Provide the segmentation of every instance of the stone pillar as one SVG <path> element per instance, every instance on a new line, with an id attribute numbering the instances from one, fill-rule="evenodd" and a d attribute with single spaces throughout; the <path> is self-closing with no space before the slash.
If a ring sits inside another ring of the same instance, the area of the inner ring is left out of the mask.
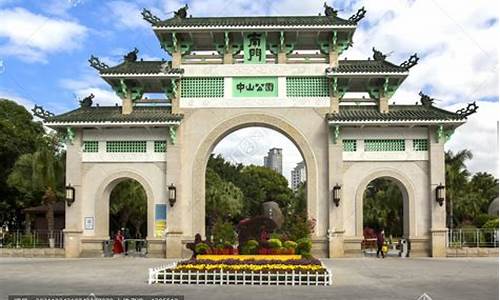
<path id="1" fill-rule="evenodd" d="M 278 51 L 277 56 L 277 63 L 280 64 L 286 64 L 287 62 L 287 56 L 286 52 L 282 51 Z"/>
<path id="2" fill-rule="evenodd" d="M 180 51 L 176 51 L 174 52 L 173 52 L 171 56 L 172 56 L 172 68 L 179 68 L 182 62 L 182 56 Z"/>
<path id="3" fill-rule="evenodd" d="M 178 96 L 172 97 L 171 102 L 171 112 L 174 114 L 178 114 L 182 113 L 180 107 L 180 89 L 181 91 L 180 84 L 179 84 L 178 83 L 176 88 L 177 90 L 176 95 Z M 177 82 L 181 82 L 180 80 Z"/>
<path id="4" fill-rule="evenodd" d="M 336 68 L 338 65 L 338 58 L 339 56 L 337 52 L 333 50 L 330 50 L 328 60 L 329 58 L 329 63 L 330 67 L 332 67 Z"/>
<path id="5" fill-rule="evenodd" d="M 342 187 L 343 167 L 343 149 L 340 137 L 335 144 L 329 129 L 329 134 L 327 139 L 328 147 L 328 191 L 324 191 L 329 195 L 327 198 L 329 210 L 329 228 L 328 232 L 329 248 L 329 257 L 340 257 L 344 256 L 344 231 L 343 208 L 343 199 L 342 194 L 340 203 L 338 207 L 334 204 L 332 191 L 334 186 L 338 184 Z"/>
<path id="6" fill-rule="evenodd" d="M 338 97 L 331 95 L 330 96 L 330 104 L 329 113 L 338 113 L 339 111 L 339 103 L 340 101 Z"/>
<path id="7" fill-rule="evenodd" d="M 223 64 L 232 64 L 234 63 L 234 59 L 232 54 L 231 51 L 225 51 L 223 57 Z"/>
<path id="8" fill-rule="evenodd" d="M 176 203 L 172 206 L 168 203 L 166 242 L 166 258 L 181 258 L 182 254 L 182 241 L 181 241 L 183 233 L 182 228 L 184 208 L 188 205 L 184 203 L 187 199 L 183 198 L 183 187 L 181 181 L 181 172 L 182 162 L 180 140 L 179 127 L 177 130 L 177 136 L 175 144 L 170 143 L 167 147 L 166 160 L 166 197 L 168 197 L 168 188 L 172 183 L 176 188 Z"/>
<path id="9" fill-rule="evenodd" d="M 389 97 L 384 96 L 379 99 L 379 111 L 382 113 L 388 113 L 389 111 Z"/>
<path id="10" fill-rule="evenodd" d="M 82 205 L 84 200 L 82 196 L 83 191 L 82 186 L 82 145 L 83 133 L 81 129 L 75 130 L 75 136 L 73 142 L 67 144 L 66 165 L 66 185 L 70 185 L 75 188 L 75 202 L 70 206 L 66 205 L 65 212 L 65 221 L 64 238 L 65 256 L 69 258 L 79 257 L 81 252 L 80 241 L 83 232 Z"/>
<path id="11" fill-rule="evenodd" d="M 133 109 L 133 102 L 131 98 L 127 97 L 128 98 L 122 99 L 122 114 L 127 115 L 132 113 Z"/>
<path id="12" fill-rule="evenodd" d="M 429 194 L 431 213 L 431 229 L 432 251 L 432 257 L 446 257 L 446 236 L 448 231 L 446 227 L 446 205 L 444 202 L 442 207 L 436 200 L 436 187 L 440 184 L 445 184 L 445 165 L 444 144 L 444 140 L 437 140 L 436 131 L 436 127 L 429 127 L 428 137 L 429 143 Z"/>

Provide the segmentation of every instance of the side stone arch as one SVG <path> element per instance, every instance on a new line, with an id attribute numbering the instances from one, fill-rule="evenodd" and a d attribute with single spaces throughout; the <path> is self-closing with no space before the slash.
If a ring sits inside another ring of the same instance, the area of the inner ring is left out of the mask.
<path id="1" fill-rule="evenodd" d="M 203 140 L 197 149 L 193 165 L 193 176 L 192 180 L 193 188 L 193 203 L 192 207 L 193 211 L 192 215 L 193 219 L 193 231 L 202 233 L 205 236 L 205 177 L 206 169 L 209 157 L 216 145 L 225 137 L 236 130 L 248 127 L 257 126 L 273 129 L 283 134 L 291 140 L 296 146 L 302 155 L 306 165 L 307 187 L 307 204 L 308 216 L 313 218 L 318 219 L 318 170 L 317 161 L 309 141 L 305 135 L 304 135 L 288 121 L 278 116 L 272 115 L 268 113 L 249 113 L 235 116 L 216 125 Z"/>
<path id="2" fill-rule="evenodd" d="M 400 189 L 403 199 L 403 216 L 404 228 L 403 233 L 408 238 L 413 236 L 416 232 L 415 221 L 415 190 L 411 181 L 405 174 L 396 169 L 390 168 L 386 168 L 382 169 L 379 169 L 372 172 L 361 180 L 356 191 L 355 201 L 356 221 L 355 232 L 357 236 L 361 237 L 363 234 L 363 208 L 364 194 L 369 183 L 374 180 L 380 178 L 387 178 L 394 182 Z"/>
<path id="3" fill-rule="evenodd" d="M 113 189 L 121 182 L 128 179 L 132 179 L 140 183 L 146 193 L 147 199 L 147 238 L 152 238 L 154 235 L 154 224 L 150 221 L 153 219 L 154 207 L 154 195 L 151 183 L 143 176 L 134 170 L 128 170 L 118 170 L 104 178 L 96 191 L 95 204 L 95 235 L 98 236 L 105 237 L 109 236 L 109 224 L 110 196 Z"/>

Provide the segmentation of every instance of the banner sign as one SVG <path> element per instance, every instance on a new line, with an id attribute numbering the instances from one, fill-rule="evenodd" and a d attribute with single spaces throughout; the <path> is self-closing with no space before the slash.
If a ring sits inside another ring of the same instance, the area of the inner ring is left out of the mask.
<path id="1" fill-rule="evenodd" d="M 166 228 L 167 212 L 167 205 L 165 204 L 156 204 L 155 207 L 155 232 L 154 234 L 156 238 L 163 238 L 165 235 Z"/>
<path id="2" fill-rule="evenodd" d="M 233 97 L 278 97 L 278 81 L 277 77 L 234 77 L 232 80 L 232 89 Z"/>
<path id="3" fill-rule="evenodd" d="M 266 63 L 266 39 L 265 34 L 261 33 L 257 33 L 246 33 L 244 36 L 244 43 L 243 47 L 244 57 L 244 63 L 255 64 L 259 64 Z"/>

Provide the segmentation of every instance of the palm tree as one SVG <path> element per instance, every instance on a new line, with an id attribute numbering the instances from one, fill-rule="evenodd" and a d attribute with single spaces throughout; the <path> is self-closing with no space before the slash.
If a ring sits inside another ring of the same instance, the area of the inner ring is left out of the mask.
<path id="1" fill-rule="evenodd" d="M 64 154 L 61 150 L 59 139 L 56 134 L 44 136 L 37 143 L 37 151 L 31 154 L 24 154 L 18 158 L 8 179 L 8 184 L 28 196 L 39 199 L 41 195 L 41 201 L 47 208 L 47 227 L 49 234 L 49 244 L 53 247 L 54 215 L 54 205 L 58 199 L 63 198 L 64 176 Z"/>
<path id="2" fill-rule="evenodd" d="M 470 174 L 467 170 L 465 163 L 468 160 L 472 159 L 472 151 L 465 149 L 460 151 L 455 154 L 450 150 L 445 153 L 446 190 L 447 205 L 448 215 L 448 225 L 451 230 L 454 224 L 453 207 L 453 201 L 455 197 L 459 194 L 466 185 L 468 181 Z"/>

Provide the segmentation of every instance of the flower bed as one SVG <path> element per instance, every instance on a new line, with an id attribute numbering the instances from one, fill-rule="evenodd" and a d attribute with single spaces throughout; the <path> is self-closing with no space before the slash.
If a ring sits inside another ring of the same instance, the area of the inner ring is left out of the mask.
<path id="1" fill-rule="evenodd" d="M 301 255 L 211 255 L 207 254 L 205 255 L 197 255 L 196 258 L 199 259 L 204 259 L 213 260 L 215 261 L 228 259 L 243 260 L 247 260 L 251 259 L 258 260 L 281 260 L 279 261 L 286 260 L 296 260 L 301 259 Z"/>
<path id="2" fill-rule="evenodd" d="M 232 259 L 225 259 L 216 261 L 203 259 L 191 259 L 168 266 L 163 266 L 149 271 L 149 283 L 178 284 L 218 284 L 283 285 L 331 285 L 331 272 L 323 266 L 319 260 L 313 259 L 274 260 L 270 259 L 259 260 L 251 259 L 246 260 Z"/>

